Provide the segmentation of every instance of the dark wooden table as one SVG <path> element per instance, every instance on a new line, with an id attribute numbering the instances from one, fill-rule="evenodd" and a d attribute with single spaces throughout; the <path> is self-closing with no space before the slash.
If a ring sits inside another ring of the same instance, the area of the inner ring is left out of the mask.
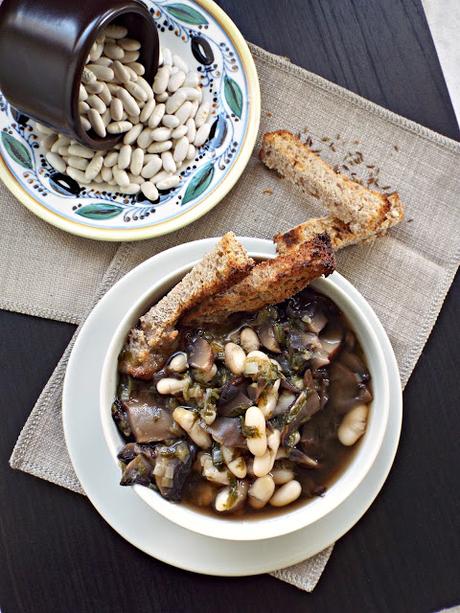
<path id="1" fill-rule="evenodd" d="M 6 312 L 0 313 L 0 367 L 1 386 L 0 471 L 0 606 L 2 613 L 145 612 L 234 611 L 427 612 L 460 603 L 460 408 L 458 386 L 460 359 L 460 281 L 456 279 L 435 328 L 405 392 L 405 415 L 401 444 L 393 470 L 379 498 L 358 525 L 340 541 L 315 592 L 309 595 L 268 576 L 235 579 L 213 578 L 180 571 L 148 557 L 124 541 L 100 517 L 85 498 L 8 468 L 8 459 L 18 433 L 71 336 L 72 326 Z M 425 18 L 418 0 L 223 0 L 219 1 L 248 39 L 388 108 L 457 140 L 459 132 Z M 171 548 L 180 548 L 181 543 L 171 543 Z"/>

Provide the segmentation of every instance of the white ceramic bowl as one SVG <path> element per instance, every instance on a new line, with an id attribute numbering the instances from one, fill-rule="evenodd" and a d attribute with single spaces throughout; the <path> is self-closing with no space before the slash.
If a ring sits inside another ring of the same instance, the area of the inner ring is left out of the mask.
<path id="1" fill-rule="evenodd" d="M 389 383 L 382 349 L 370 323 L 361 311 L 359 302 L 353 301 L 335 281 L 334 274 L 326 279 L 321 278 L 313 283 L 313 287 L 333 300 L 345 314 L 363 349 L 372 379 L 374 399 L 371 404 L 366 432 L 359 444 L 348 466 L 327 491 L 324 497 L 309 500 L 291 510 L 287 508 L 265 518 L 235 519 L 213 516 L 194 510 L 184 505 L 169 502 L 154 491 L 139 485 L 133 486 L 136 493 L 157 512 L 176 524 L 204 535 L 227 540 L 255 540 L 271 538 L 290 533 L 305 527 L 324 517 L 351 495 L 369 471 L 381 447 L 389 415 Z M 166 275 L 147 292 L 140 296 L 133 296 L 133 305 L 120 323 L 107 352 L 102 371 L 100 389 L 100 413 L 105 439 L 115 463 L 119 463 L 116 455 L 123 445 L 123 441 L 111 417 L 111 406 L 116 393 L 117 381 L 117 359 L 129 331 L 148 308 L 157 301 L 188 272 L 195 262 L 190 262 L 181 266 L 172 274 Z M 254 259 L 268 258 L 266 253 L 249 252 Z"/>

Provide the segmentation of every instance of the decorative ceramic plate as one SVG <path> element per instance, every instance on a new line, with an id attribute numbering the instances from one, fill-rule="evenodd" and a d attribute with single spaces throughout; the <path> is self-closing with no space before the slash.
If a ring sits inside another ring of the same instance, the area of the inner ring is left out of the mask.
<path id="1" fill-rule="evenodd" d="M 402 417 L 402 398 L 398 367 L 389 339 L 375 313 L 357 290 L 341 274 L 335 273 L 328 278 L 349 295 L 372 324 L 384 354 L 390 385 L 390 414 L 382 446 L 370 471 L 352 495 L 329 514 L 305 528 L 284 536 L 260 541 L 229 541 L 203 536 L 172 523 L 156 512 L 130 488 L 119 486 L 119 470 L 106 444 L 98 407 L 101 372 L 106 352 L 120 321 L 132 304 L 134 296 L 143 295 L 158 278 L 172 273 L 185 264 L 199 260 L 214 247 L 218 239 L 210 238 L 181 245 L 154 256 L 131 271 L 110 289 L 98 303 L 82 326 L 68 363 L 63 392 L 63 421 L 66 444 L 78 480 L 95 508 L 114 529 L 129 542 L 149 555 L 177 567 L 209 575 L 240 576 L 269 572 L 292 565 L 318 553 L 350 530 L 366 511 L 380 491 L 392 465 L 398 444 Z M 243 237 L 241 241 L 250 253 L 261 258 L 275 255 L 272 241 Z"/>
<path id="2" fill-rule="evenodd" d="M 0 177 L 16 197 L 36 215 L 68 232 L 94 239 L 123 241 L 144 239 L 168 233 L 186 225 L 200 217 L 217 204 L 234 185 L 248 162 L 256 139 L 260 116 L 260 97 L 258 79 L 253 59 L 240 32 L 222 10 L 210 0 L 181 0 L 177 2 L 166 0 L 144 0 L 157 26 L 161 44 L 183 57 L 190 67 L 201 74 L 205 97 L 212 102 L 213 122 L 209 140 L 197 152 L 196 158 L 184 169 L 180 186 L 162 194 L 156 203 L 149 202 L 142 194 L 134 196 L 120 195 L 80 188 L 71 178 L 56 172 L 45 159 L 30 120 L 11 107 L 0 92 Z"/>

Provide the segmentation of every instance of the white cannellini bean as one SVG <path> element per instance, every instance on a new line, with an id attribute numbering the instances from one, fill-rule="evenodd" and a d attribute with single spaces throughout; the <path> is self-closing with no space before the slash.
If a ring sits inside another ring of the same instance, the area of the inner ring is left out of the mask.
<path id="1" fill-rule="evenodd" d="M 141 190 L 145 196 L 147 198 L 151 201 L 154 202 L 157 200 L 159 195 L 156 187 L 152 182 L 148 181 L 143 181 L 145 182 L 141 184 Z"/>
<path id="2" fill-rule="evenodd" d="M 89 71 L 87 67 L 85 67 L 82 72 L 81 80 L 84 85 L 86 85 L 97 80 L 95 73 L 90 70 Z"/>
<path id="3" fill-rule="evenodd" d="M 170 75 L 167 87 L 168 91 L 172 93 L 176 92 L 183 84 L 185 80 L 186 76 L 182 70 L 178 70 L 178 71 Z"/>
<path id="4" fill-rule="evenodd" d="M 104 55 L 109 58 L 113 60 L 119 60 L 123 59 L 125 55 L 125 51 L 121 47 L 116 44 L 106 43 L 104 46 Z"/>
<path id="5" fill-rule="evenodd" d="M 146 103 L 141 111 L 139 119 L 140 119 L 140 122 L 144 123 L 148 121 L 148 120 L 152 114 L 155 108 L 156 103 L 154 99 L 152 98 Z"/>
<path id="6" fill-rule="evenodd" d="M 118 165 L 114 166 L 112 170 L 113 176 L 117 184 L 121 187 L 127 187 L 130 183 L 128 174 L 125 170 L 121 169 L 120 169 Z"/>
<path id="7" fill-rule="evenodd" d="M 148 128 L 144 128 L 137 139 L 137 143 L 142 149 L 146 150 L 152 142 L 154 138 L 153 130 L 147 127 Z"/>
<path id="8" fill-rule="evenodd" d="M 102 92 L 103 88 L 103 83 L 100 81 L 96 81 L 89 83 L 86 85 L 86 89 L 88 94 L 98 94 Z"/>
<path id="9" fill-rule="evenodd" d="M 67 146 L 60 146 L 58 150 L 59 155 L 61 155 L 61 157 L 65 157 L 69 156 L 69 147 Z"/>
<path id="10" fill-rule="evenodd" d="M 103 181 L 107 183 L 113 179 L 113 176 L 112 171 L 110 167 L 103 166 L 101 170 L 101 174 Z"/>
<path id="11" fill-rule="evenodd" d="M 242 479 L 246 477 L 247 472 L 247 468 L 246 463 L 244 458 L 240 456 L 231 461 L 227 464 L 228 468 L 237 478 Z"/>
<path id="12" fill-rule="evenodd" d="M 71 144 L 68 149 L 68 151 L 69 155 L 74 156 L 90 159 L 93 157 L 94 153 L 92 150 L 82 145 L 78 144 Z"/>
<path id="13" fill-rule="evenodd" d="M 111 118 L 110 111 L 108 108 L 102 116 L 101 115 L 104 125 L 105 129 L 111 121 Z"/>
<path id="14" fill-rule="evenodd" d="M 80 84 L 79 91 L 79 100 L 82 101 L 86 101 L 88 97 L 88 95 L 85 86 L 82 84 Z"/>
<path id="15" fill-rule="evenodd" d="M 165 65 L 172 66 L 173 62 L 173 59 L 171 51 L 168 48 L 164 47 L 162 49 L 163 60 L 163 64 Z"/>
<path id="16" fill-rule="evenodd" d="M 55 134 L 51 134 L 44 136 L 43 139 L 42 138 L 41 143 L 45 150 L 47 151 L 51 150 L 53 152 L 58 152 L 58 149 L 60 145 L 56 147 L 57 148 L 53 151 L 53 148 L 56 144 L 58 140 L 58 136 Z"/>
<path id="17" fill-rule="evenodd" d="M 266 389 L 261 395 L 257 403 L 258 407 L 260 408 L 266 419 L 270 418 L 277 404 L 279 395 L 279 389 L 281 381 L 279 378 L 268 391 Z"/>
<path id="18" fill-rule="evenodd" d="M 126 51 L 123 58 L 121 58 L 121 61 L 126 64 L 136 62 L 138 59 L 140 54 L 139 51 Z"/>
<path id="19" fill-rule="evenodd" d="M 95 76 L 97 80 L 102 81 L 113 81 L 114 77 L 114 72 L 111 67 L 105 66 L 98 64 L 88 64 L 86 68 L 89 71 Z M 86 70 L 84 69 L 83 73 Z"/>
<path id="20" fill-rule="evenodd" d="M 186 158 L 188 161 L 193 160 L 196 154 L 196 147 L 195 149 L 194 145 L 190 144 L 188 148 L 187 154 Z"/>
<path id="21" fill-rule="evenodd" d="M 131 51 L 139 50 L 141 47 L 141 43 L 138 41 L 134 39 L 127 38 L 123 38 L 118 41 L 118 43 L 124 50 Z"/>
<path id="22" fill-rule="evenodd" d="M 61 173 L 64 173 L 66 169 L 66 164 L 62 158 L 58 153 L 54 153 L 50 151 L 48 152 L 47 152 L 45 156 L 47 160 L 54 169 Z"/>
<path id="23" fill-rule="evenodd" d="M 147 81 L 142 77 L 138 76 L 137 80 L 137 84 L 144 89 L 145 92 L 148 100 L 154 99 L 154 96 L 153 91 L 151 87 Z"/>
<path id="24" fill-rule="evenodd" d="M 132 127 L 126 133 L 124 136 L 123 141 L 124 144 L 133 144 L 137 139 L 144 128 L 142 124 L 140 123 L 139 123 L 135 125 L 130 124 Z"/>
<path id="25" fill-rule="evenodd" d="M 122 63 L 118 61 L 114 61 L 111 67 L 113 70 L 116 79 L 122 83 L 128 83 L 130 80 L 130 74 L 127 68 Z"/>
<path id="26" fill-rule="evenodd" d="M 145 102 L 148 98 L 147 94 L 143 87 L 141 87 L 137 82 L 130 81 L 124 85 L 125 87 L 132 96 L 139 101 Z"/>
<path id="27" fill-rule="evenodd" d="M 246 357 L 244 350 L 240 346 L 235 343 L 230 342 L 225 344 L 224 351 L 225 360 L 225 364 L 234 375 L 239 375 L 243 374 Z"/>
<path id="28" fill-rule="evenodd" d="M 186 78 L 183 85 L 186 87 L 190 87 L 195 88 L 199 85 L 200 81 L 200 76 L 197 72 L 193 71 L 191 71 L 187 73 Z"/>
<path id="29" fill-rule="evenodd" d="M 174 115 L 164 115 L 162 119 L 162 121 L 163 125 L 169 128 L 173 129 L 178 127 L 180 123 L 179 119 Z"/>
<path id="30" fill-rule="evenodd" d="M 87 100 L 87 104 L 94 109 L 100 114 L 103 114 L 107 108 L 104 102 L 97 95 L 93 94 L 89 96 Z"/>
<path id="31" fill-rule="evenodd" d="M 100 58 L 104 49 L 103 44 L 96 42 L 92 45 L 89 55 L 90 62 L 94 62 Z"/>
<path id="32" fill-rule="evenodd" d="M 148 148 L 148 152 L 154 154 L 162 153 L 163 152 L 171 149 L 172 147 L 172 141 L 168 140 L 167 141 L 159 142 L 153 142 Z"/>
<path id="33" fill-rule="evenodd" d="M 203 125 L 197 130 L 195 138 L 193 143 L 195 147 L 200 147 L 205 143 L 208 138 L 210 132 L 211 126 L 211 125 L 207 123 Z"/>
<path id="34" fill-rule="evenodd" d="M 256 332 L 252 328 L 244 327 L 240 334 L 240 341 L 241 345 L 247 353 L 258 350 L 260 346 L 259 338 Z"/>
<path id="35" fill-rule="evenodd" d="M 167 365 L 167 369 L 180 373 L 186 371 L 188 367 L 188 360 L 186 352 L 179 352 L 171 358 Z"/>
<path id="36" fill-rule="evenodd" d="M 128 115 L 132 115 L 135 116 L 140 115 L 140 109 L 134 97 L 124 88 L 120 88 L 116 94 L 122 102 L 124 108 Z"/>
<path id="37" fill-rule="evenodd" d="M 144 157 L 144 150 L 139 147 L 133 151 L 131 158 L 130 169 L 132 175 L 139 176 L 141 172 L 143 167 Z"/>
<path id="38" fill-rule="evenodd" d="M 113 97 L 110 104 L 110 111 L 111 117 L 114 122 L 117 122 L 122 120 L 123 112 L 123 106 L 121 101 L 119 98 Z"/>
<path id="39" fill-rule="evenodd" d="M 194 119 L 191 116 L 186 122 L 187 132 L 186 137 L 187 135 L 187 138 L 190 143 L 193 143 L 194 140 L 196 135 L 196 128 Z"/>
<path id="40" fill-rule="evenodd" d="M 149 179 L 155 176 L 159 171 L 162 167 L 162 161 L 159 156 L 155 155 L 155 157 L 147 163 L 144 167 L 141 172 L 142 177 Z"/>
<path id="41" fill-rule="evenodd" d="M 54 153 L 58 152 L 60 147 L 67 146 L 71 145 L 70 144 L 70 140 L 69 138 L 62 135 L 59 135 L 51 147 L 51 151 Z M 53 135 L 49 135 L 45 138 L 53 137 L 56 138 L 56 135 L 52 134 Z M 44 142 L 45 145 L 46 140 L 46 138 Z"/>
<path id="42" fill-rule="evenodd" d="M 118 154 L 118 158 L 117 165 L 120 170 L 125 170 L 129 167 L 131 160 L 132 150 L 132 146 L 124 144 L 121 148 Z"/>
<path id="43" fill-rule="evenodd" d="M 276 468 L 272 469 L 271 474 L 275 485 L 282 485 L 294 479 L 294 471 L 289 468 L 283 468 L 279 467 L 281 468 Z"/>
<path id="44" fill-rule="evenodd" d="M 185 95 L 186 99 L 193 101 L 201 101 L 202 97 L 202 91 L 199 89 L 194 88 L 190 87 L 183 87 L 180 91 Z"/>
<path id="45" fill-rule="evenodd" d="M 211 456 L 206 453 L 200 457 L 200 462 L 202 469 L 202 474 L 205 478 L 213 483 L 228 485 L 230 482 L 230 473 L 226 470 L 220 470 L 213 464 Z"/>
<path id="46" fill-rule="evenodd" d="M 122 133 L 130 131 L 133 127 L 132 123 L 127 121 L 117 121 L 115 122 L 111 122 L 107 127 L 107 131 L 111 134 L 122 134 Z"/>
<path id="47" fill-rule="evenodd" d="M 189 146 L 189 142 L 186 136 L 184 136 L 178 140 L 175 147 L 173 157 L 175 162 L 179 164 L 187 157 L 188 150 Z"/>
<path id="48" fill-rule="evenodd" d="M 169 96 L 170 95 L 166 92 L 162 93 L 164 94 L 160 94 L 156 96 L 156 101 L 159 103 L 165 103 L 167 100 Z"/>
<path id="49" fill-rule="evenodd" d="M 156 182 L 156 186 L 158 190 L 167 190 L 178 186 L 180 182 L 180 178 L 178 175 L 174 175 L 166 178 Z"/>
<path id="50" fill-rule="evenodd" d="M 349 446 L 354 445 L 357 441 L 364 433 L 366 429 L 369 407 L 363 404 L 354 407 L 344 416 L 337 432 L 338 440 L 345 446 Z"/>
<path id="51" fill-rule="evenodd" d="M 159 394 L 166 395 L 172 395 L 184 392 L 184 389 L 190 384 L 190 379 L 186 378 L 182 379 L 168 378 L 163 378 L 158 381 L 156 387 Z"/>
<path id="52" fill-rule="evenodd" d="M 182 105 L 187 99 L 187 95 L 183 88 L 175 92 L 172 96 L 167 99 L 166 104 L 166 114 L 174 114 Z"/>
<path id="53" fill-rule="evenodd" d="M 106 134 L 106 128 L 99 112 L 95 108 L 91 108 L 88 112 L 87 116 L 92 128 L 93 128 L 97 135 L 101 137 L 101 138 L 105 138 Z"/>
<path id="54" fill-rule="evenodd" d="M 100 98 L 104 103 L 107 107 L 111 102 L 112 98 L 112 95 L 106 83 L 102 83 L 102 89 L 100 93 L 98 94 Z"/>
<path id="55" fill-rule="evenodd" d="M 275 484 L 270 474 L 256 479 L 248 490 L 249 503 L 252 508 L 259 509 L 263 508 L 268 503 L 274 492 L 275 488 Z"/>
<path id="56" fill-rule="evenodd" d="M 156 73 L 152 87 L 154 94 L 161 94 L 167 90 L 170 73 L 170 69 L 166 66 L 162 66 Z"/>
<path id="57" fill-rule="evenodd" d="M 109 58 L 102 56 L 93 63 L 96 64 L 108 67 L 112 67 L 113 62 L 114 61 Z"/>
<path id="58" fill-rule="evenodd" d="M 171 134 L 171 138 L 175 140 L 179 139 L 186 135 L 187 133 L 187 127 L 183 125 L 174 129 Z"/>
<path id="59" fill-rule="evenodd" d="M 75 168 L 73 168 L 69 166 L 66 170 L 66 174 L 76 181 L 81 184 L 88 184 L 89 182 L 86 178 L 84 172 Z"/>
<path id="60" fill-rule="evenodd" d="M 82 116 L 80 118 L 80 123 L 83 130 L 87 132 L 88 131 L 91 129 L 91 125 L 89 121 L 86 117 Z"/>
<path id="61" fill-rule="evenodd" d="M 272 506 L 279 507 L 285 506 L 293 502 L 298 499 L 301 493 L 301 485 L 297 480 L 292 480 L 278 488 L 270 499 L 270 503 Z"/>
<path id="62" fill-rule="evenodd" d="M 108 38 L 118 39 L 122 39 L 126 37 L 128 33 L 127 27 L 121 25 L 115 24 L 109 24 L 104 30 L 104 35 Z"/>
<path id="63" fill-rule="evenodd" d="M 255 456 L 253 464 L 253 471 L 256 477 L 263 477 L 269 473 L 274 462 L 274 455 L 268 448 L 262 456 Z"/>
<path id="64" fill-rule="evenodd" d="M 148 121 L 148 125 L 150 128 L 154 128 L 158 126 L 162 119 L 165 113 L 165 104 L 161 103 L 157 104 L 150 117 Z"/>
<path id="65" fill-rule="evenodd" d="M 209 434 L 203 430 L 200 425 L 199 420 L 193 412 L 183 407 L 177 407 L 172 414 L 173 418 L 189 435 L 192 440 L 200 447 L 204 449 L 209 449 L 212 444 L 212 440 Z"/>
<path id="66" fill-rule="evenodd" d="M 94 180 L 100 172 L 102 168 L 103 164 L 103 156 L 102 152 L 97 152 L 94 156 L 88 165 L 85 171 L 85 178 L 90 182 Z"/>
<path id="67" fill-rule="evenodd" d="M 263 456 L 267 449 L 266 427 L 264 415 L 257 406 L 252 406 L 247 409 L 244 420 L 246 428 L 254 429 L 255 436 L 247 437 L 246 439 L 249 451 L 255 456 Z"/>
<path id="68" fill-rule="evenodd" d="M 111 168 L 117 164 L 118 157 L 119 153 L 116 151 L 112 151 L 107 154 L 106 155 L 104 159 L 104 166 Z"/>
<path id="69" fill-rule="evenodd" d="M 128 68 L 138 76 L 144 75 L 145 71 L 145 69 L 143 65 L 137 62 L 130 62 L 125 66 Z"/>
<path id="70" fill-rule="evenodd" d="M 177 125 L 184 123 L 190 118 L 191 113 L 193 109 L 193 103 L 189 101 L 185 101 L 179 108 L 176 112 L 174 116 L 178 119 L 178 123 Z"/>
<path id="71" fill-rule="evenodd" d="M 176 164 L 170 151 L 169 151 L 161 153 L 161 158 L 163 167 L 166 172 L 175 173 L 176 171 Z"/>
<path id="72" fill-rule="evenodd" d="M 86 102 L 82 101 L 80 101 L 78 105 L 78 110 L 80 114 L 82 114 L 86 113 L 89 109 L 90 108 L 88 104 Z"/>
<path id="73" fill-rule="evenodd" d="M 170 128 L 162 127 L 157 127 L 152 130 L 152 140 L 159 142 L 165 141 L 169 140 L 171 136 L 171 132 L 172 132 Z"/>
<path id="74" fill-rule="evenodd" d="M 125 65 L 127 71 L 129 75 L 130 81 L 137 82 L 138 78 L 139 78 L 137 73 L 129 66 L 131 65 Z"/>
<path id="75" fill-rule="evenodd" d="M 128 173 L 129 179 L 130 179 L 130 183 L 134 183 L 139 185 L 140 187 L 145 181 L 145 179 L 139 175 L 133 175 L 132 173 Z"/>
<path id="76" fill-rule="evenodd" d="M 195 117 L 195 123 L 197 128 L 200 128 L 206 121 L 209 115 L 210 110 L 210 106 L 208 102 L 203 102 L 198 109 L 196 114 Z"/>

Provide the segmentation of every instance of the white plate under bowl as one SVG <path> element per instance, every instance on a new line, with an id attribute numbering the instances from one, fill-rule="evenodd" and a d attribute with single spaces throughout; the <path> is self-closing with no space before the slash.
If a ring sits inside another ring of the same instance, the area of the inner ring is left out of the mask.
<path id="1" fill-rule="evenodd" d="M 135 269 L 118 282 L 101 300 L 83 325 L 70 358 L 64 383 L 63 406 L 63 419 L 66 442 L 75 471 L 83 488 L 96 509 L 117 532 L 135 546 L 149 555 L 174 566 L 205 574 L 227 576 L 242 576 L 274 571 L 301 561 L 317 553 L 338 539 L 356 523 L 368 508 L 380 490 L 390 470 L 398 444 L 402 417 L 402 400 L 398 369 L 390 342 L 376 315 L 369 306 L 365 306 L 367 317 L 371 319 L 385 356 L 390 384 L 390 411 L 388 423 L 381 449 L 370 471 L 351 496 L 333 511 L 318 521 L 303 529 L 285 536 L 259 541 L 232 542 L 199 535 L 174 524 L 155 512 L 137 496 L 131 488 L 119 486 L 119 471 L 105 443 L 98 411 L 100 377 L 105 354 L 119 321 L 132 304 L 131 296 L 143 294 L 155 280 L 156 271 L 161 271 L 161 277 L 178 267 L 164 251 Z M 204 239 L 175 248 L 177 257 L 195 261 L 211 250 L 217 239 Z M 275 251 L 271 241 L 248 238 L 241 240 L 248 250 L 271 255 Z M 338 284 L 352 294 L 360 294 L 342 277 L 334 272 Z M 88 448 L 92 449 L 91 458 L 87 452 Z"/>
<path id="2" fill-rule="evenodd" d="M 212 135 L 181 173 L 182 179 L 179 186 L 162 194 L 156 204 L 144 199 L 143 194 L 130 196 L 83 188 L 70 178 L 55 171 L 47 161 L 31 121 L 13 109 L 0 91 L 0 178 L 15 196 L 38 217 L 70 233 L 98 240 L 127 241 L 150 238 L 174 231 L 196 220 L 216 205 L 235 184 L 247 164 L 256 140 L 260 117 L 260 95 L 258 78 L 254 62 L 246 42 L 234 23 L 212 0 L 182 0 L 176 3 L 165 0 L 143 0 L 158 29 L 160 44 L 181 56 L 190 68 L 201 73 L 204 99 L 211 103 Z"/>
<path id="3" fill-rule="evenodd" d="M 246 540 L 253 541 L 277 537 L 303 528 L 315 522 L 329 513 L 351 495 L 370 469 L 380 449 L 388 420 L 389 406 L 389 383 L 383 352 L 374 330 L 373 321 L 369 320 L 363 308 L 367 301 L 355 290 L 353 296 L 348 295 L 348 286 L 340 287 L 337 274 L 325 278 L 319 278 L 312 283 L 313 287 L 331 299 L 346 316 L 363 350 L 372 379 L 374 399 L 371 403 L 366 431 L 346 468 L 328 489 L 325 497 L 316 497 L 297 505 L 293 508 L 287 507 L 268 517 L 260 516 L 234 518 L 224 515 L 205 514 L 187 505 L 173 504 L 151 489 L 140 485 L 134 485 L 134 490 L 152 509 L 180 526 L 210 537 L 241 541 Z M 132 296 L 132 305 L 120 321 L 107 352 L 102 372 L 100 390 L 100 413 L 105 438 L 114 462 L 119 465 L 117 455 L 124 442 L 112 418 L 111 408 L 118 384 L 118 357 L 129 332 L 151 305 L 156 302 L 196 264 L 185 256 L 179 256 L 174 248 L 168 252 L 177 269 L 173 274 L 158 275 L 156 280 L 152 279 L 151 271 L 156 267 L 155 258 L 150 259 L 149 270 L 145 273 L 151 280 L 151 286 L 147 292 Z M 269 257 L 266 251 L 256 252 L 250 249 L 248 254 L 256 260 Z"/>

